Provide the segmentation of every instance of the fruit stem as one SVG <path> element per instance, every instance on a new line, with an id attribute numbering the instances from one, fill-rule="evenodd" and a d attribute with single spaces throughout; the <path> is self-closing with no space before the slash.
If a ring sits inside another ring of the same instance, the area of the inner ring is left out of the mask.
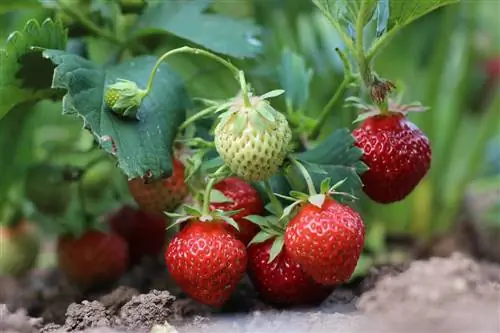
<path id="1" fill-rule="evenodd" d="M 280 202 L 277 198 L 273 191 L 270 183 L 269 180 L 265 180 L 264 183 L 264 189 L 269 198 L 272 205 L 275 209 L 278 215 L 279 216 L 283 215 L 283 207 Z"/>
<path id="2" fill-rule="evenodd" d="M 246 79 L 243 71 L 239 71 L 239 79 L 243 101 L 245 107 L 250 108 L 252 105 L 249 97 L 248 88 L 246 81 Z"/>
<path id="3" fill-rule="evenodd" d="M 351 66 L 349 62 L 345 53 L 338 48 L 335 49 L 342 61 L 344 68 L 344 76 L 343 80 L 339 86 L 336 90 L 334 94 L 323 109 L 318 119 L 310 133 L 309 136 L 310 139 L 314 139 L 318 137 L 321 127 L 325 122 L 330 112 L 333 107 L 343 95 L 345 91 L 348 86 L 354 79 L 354 77 Z"/>
<path id="4" fill-rule="evenodd" d="M 184 129 L 191 124 L 196 121 L 212 113 L 217 109 L 218 105 L 214 105 L 216 106 L 211 106 L 205 109 L 198 112 L 187 119 L 180 125 L 179 130 L 183 130 Z"/>
<path id="5" fill-rule="evenodd" d="M 231 71 L 240 84 L 244 83 L 241 81 L 242 71 L 228 61 L 210 52 L 201 49 L 185 46 L 183 47 L 177 48 L 169 51 L 163 54 L 157 61 L 154 66 L 152 70 L 146 86 L 145 97 L 151 91 L 153 84 L 154 78 L 160 65 L 164 61 L 169 57 L 176 54 L 187 53 L 197 55 L 202 55 L 212 59 L 218 62 L 223 65 Z M 244 90 L 242 86 L 242 91 L 245 91 L 246 91 L 246 86 Z"/>
<path id="6" fill-rule="evenodd" d="M 202 215 L 209 215 L 210 211 L 209 209 L 210 203 L 210 197 L 212 189 L 215 184 L 219 179 L 220 176 L 227 171 L 227 167 L 225 164 L 220 167 L 212 174 L 209 176 L 209 180 L 207 184 L 204 192 L 203 201 Z"/>
<path id="7" fill-rule="evenodd" d="M 304 178 L 306 182 L 309 191 L 309 195 L 314 195 L 318 194 L 315 188 L 314 183 L 309 173 L 305 167 L 297 160 L 293 157 L 289 156 L 290 161 L 297 167 Z"/>

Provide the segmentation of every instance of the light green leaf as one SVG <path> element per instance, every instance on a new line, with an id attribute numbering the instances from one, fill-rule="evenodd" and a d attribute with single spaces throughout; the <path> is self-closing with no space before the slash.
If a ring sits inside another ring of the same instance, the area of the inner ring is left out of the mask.
<path id="1" fill-rule="evenodd" d="M 261 99 L 267 99 L 277 97 L 281 95 L 285 92 L 283 89 L 276 89 L 278 90 L 273 90 L 266 93 L 260 96 Z"/>
<path id="2" fill-rule="evenodd" d="M 52 75 L 54 67 L 51 62 L 43 58 L 39 50 L 33 50 L 32 47 L 39 47 L 55 49 L 64 49 L 67 41 L 67 32 L 60 22 L 55 22 L 50 19 L 46 19 L 42 24 L 35 20 L 31 20 L 27 22 L 23 30 L 14 32 L 10 35 L 4 47 L 0 49 L 0 120 L 4 117 L 7 112 L 15 106 L 21 103 L 29 101 L 33 101 L 53 96 L 56 92 L 52 89 L 51 84 Z"/>
<path id="3" fill-rule="evenodd" d="M 270 250 L 270 254 L 268 262 L 269 263 L 273 262 L 276 258 L 281 252 L 284 246 L 284 238 L 283 236 L 279 236 L 274 239 L 272 246 Z"/>
<path id="4" fill-rule="evenodd" d="M 106 108 L 103 99 L 105 86 L 119 78 L 134 80 L 143 88 L 156 61 L 155 57 L 145 56 L 131 59 L 114 67 L 104 68 L 76 55 L 56 50 L 46 50 L 43 54 L 57 66 L 54 74 L 53 87 L 66 89 L 67 93 L 64 98 L 64 112 L 75 111 L 84 121 L 86 128 L 90 129 L 103 148 L 117 158 L 119 167 L 130 178 L 142 177 L 147 174 L 156 179 L 162 176 L 170 176 L 172 172 L 172 145 L 180 125 L 185 120 L 185 114 L 191 103 L 181 79 L 168 65 L 162 64 L 156 76 L 151 93 L 146 96 L 137 112 L 139 121 L 131 121 L 115 115 Z"/>
<path id="5" fill-rule="evenodd" d="M 309 98 L 310 91 L 309 90 L 310 84 L 313 74 L 313 70 L 307 67 L 305 60 L 303 57 L 285 48 L 282 55 L 280 64 L 278 68 L 278 78 L 280 86 L 284 88 L 285 92 L 285 98 L 288 106 L 294 110 L 300 110 L 304 108 Z"/>
<path id="6" fill-rule="evenodd" d="M 459 2 L 459 0 L 410 0 L 404 1 L 394 0 L 390 0 L 389 5 L 389 12 L 388 29 L 391 29 L 395 26 L 403 26 L 407 25 L 421 17 L 441 7 Z"/>
<path id="7" fill-rule="evenodd" d="M 256 38 L 260 35 L 261 29 L 250 21 L 242 19 L 236 19 L 216 14 L 207 13 L 206 11 L 213 1 L 209 0 L 198 0 L 194 1 L 165 1 L 150 3 L 140 18 L 135 29 L 135 36 L 139 37 L 155 33 L 169 33 L 193 42 L 215 52 L 241 58 L 255 56 L 261 52 L 261 44 Z"/>
<path id="8" fill-rule="evenodd" d="M 259 113 L 258 114 L 268 121 L 270 122 L 274 122 L 275 120 L 273 113 L 276 112 L 267 102 L 263 102 L 258 105 L 255 110 Z"/>
<path id="9" fill-rule="evenodd" d="M 330 178 L 326 178 L 321 182 L 320 187 L 320 193 L 326 193 L 328 192 L 330 188 L 331 180 Z"/>
<path id="10" fill-rule="evenodd" d="M 240 228 L 237 222 L 232 218 L 228 216 L 221 216 L 221 219 L 225 221 L 227 223 L 233 227 L 238 231 L 240 231 Z"/>

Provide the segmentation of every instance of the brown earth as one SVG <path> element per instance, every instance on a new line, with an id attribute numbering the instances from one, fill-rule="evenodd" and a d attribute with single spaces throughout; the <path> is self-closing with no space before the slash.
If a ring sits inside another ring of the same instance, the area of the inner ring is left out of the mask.
<path id="1" fill-rule="evenodd" d="M 500 332 L 500 266 L 477 262 L 462 254 L 454 254 L 450 257 L 415 261 L 405 267 L 373 269 L 369 275 L 358 287 L 359 294 L 351 289 L 338 289 L 319 307 L 312 309 L 279 310 L 270 308 L 261 303 L 246 280 L 223 309 L 216 311 L 186 298 L 169 280 L 160 262 L 149 261 L 127 275 L 112 292 L 95 292 L 86 294 L 75 290 L 55 271 L 44 273 L 39 272 L 22 282 L 0 280 L 0 301 L 9 304 L 0 306 L 0 332 L 18 333 L 45 332 L 160 332 L 164 333 L 231 332 L 268 333 L 282 331 L 298 333 L 309 332 L 349 333 L 360 332 L 398 333 L 402 332 L 491 333 Z"/>

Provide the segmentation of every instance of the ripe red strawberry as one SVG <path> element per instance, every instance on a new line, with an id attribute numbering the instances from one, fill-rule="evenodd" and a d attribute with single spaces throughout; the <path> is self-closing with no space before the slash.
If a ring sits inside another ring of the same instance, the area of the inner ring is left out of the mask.
<path id="1" fill-rule="evenodd" d="M 374 201 L 385 204 L 402 200 L 410 194 L 428 172 L 431 162 L 431 148 L 428 139 L 422 131 L 411 122 L 401 113 L 389 113 L 389 115 L 376 115 L 366 119 L 353 133 L 356 140 L 356 145 L 364 151 L 362 161 L 370 168 L 361 175 L 364 186 L 364 192 Z"/>
<path id="2" fill-rule="evenodd" d="M 167 220 L 161 215 L 151 214 L 127 205 L 125 205 L 111 215 L 108 219 L 111 229 L 127 241 L 129 252 L 129 259 L 130 265 L 136 265 L 143 257 L 150 256 L 155 256 L 162 252 L 165 246 L 166 236 Z"/>
<path id="3" fill-rule="evenodd" d="M 264 211 L 264 204 L 256 189 L 243 180 L 237 177 L 229 177 L 215 184 L 213 188 L 223 193 L 228 198 L 232 200 L 232 202 L 211 203 L 210 207 L 212 210 L 217 209 L 225 211 L 231 211 L 243 209 L 242 211 L 236 214 L 231 216 L 239 224 L 239 231 L 228 224 L 226 224 L 226 228 L 231 231 L 236 233 L 236 235 L 246 246 L 258 232 L 259 226 L 243 218 L 249 215 L 261 215 Z"/>
<path id="4" fill-rule="evenodd" d="M 172 277 L 182 289 L 186 293 L 195 300 L 211 306 L 218 307 L 227 301 L 245 273 L 247 262 L 246 246 L 224 227 L 224 222 L 213 221 L 209 222 L 202 222 L 194 220 L 186 225 L 172 240 L 169 244 L 165 254 L 166 265 Z"/>
<path id="5" fill-rule="evenodd" d="M 291 258 L 301 265 L 302 269 L 318 283 L 333 286 L 347 281 L 353 273 L 359 259 L 364 243 L 365 228 L 360 215 L 348 206 L 339 203 L 330 197 L 327 197 L 320 208 L 310 203 L 304 205 L 286 227 L 285 236 L 285 245 Z"/>
<path id="6" fill-rule="evenodd" d="M 174 159 L 173 164 L 173 172 L 171 177 L 149 183 L 145 183 L 143 179 L 139 178 L 133 179 L 128 182 L 129 189 L 131 194 L 142 209 L 152 213 L 162 213 L 166 211 L 170 212 L 175 210 L 184 200 L 188 193 L 188 187 L 184 180 L 184 172 L 185 168 L 181 161 Z"/>
<path id="7" fill-rule="evenodd" d="M 303 271 L 299 264 L 292 259 L 285 246 L 272 263 L 269 263 L 270 251 L 274 240 L 270 239 L 262 243 L 255 243 L 249 246 L 247 250 L 248 254 L 248 274 L 255 288 L 258 292 L 263 300 L 276 305 L 314 305 L 319 303 L 326 299 L 333 292 L 333 287 L 327 287 L 317 283 Z"/>
<path id="8" fill-rule="evenodd" d="M 60 269 L 68 278 L 72 282 L 84 288 L 94 287 L 107 284 L 113 282 L 121 277 L 124 273 L 128 265 L 128 253 L 127 242 L 116 234 L 90 230 L 78 238 L 67 236 L 63 236 L 58 239 L 57 248 L 57 252 Z"/>

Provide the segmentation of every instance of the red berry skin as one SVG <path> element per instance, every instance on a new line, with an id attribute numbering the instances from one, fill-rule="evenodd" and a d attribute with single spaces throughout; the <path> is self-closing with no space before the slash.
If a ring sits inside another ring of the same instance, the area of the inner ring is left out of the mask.
<path id="1" fill-rule="evenodd" d="M 90 288 L 109 284 L 119 279 L 125 272 L 128 265 L 128 249 L 127 244 L 124 239 L 117 235 L 112 233 L 106 233 L 92 230 L 87 232 L 80 237 L 76 238 L 69 236 L 63 236 L 58 239 L 57 248 L 57 252 L 59 267 L 71 282 L 83 288 Z"/>
<path id="2" fill-rule="evenodd" d="M 221 191 L 224 195 L 232 200 L 232 202 L 218 203 L 213 203 L 209 206 L 212 210 L 219 209 L 225 211 L 238 210 L 242 209 L 242 211 L 232 216 L 238 224 L 240 229 L 238 232 L 233 226 L 226 225 L 227 229 L 236 233 L 237 236 L 246 246 L 260 230 L 257 225 L 243 218 L 249 215 L 261 215 L 264 211 L 264 204 L 256 189 L 246 182 L 237 177 L 229 177 L 221 181 L 214 185 L 214 189 Z"/>
<path id="3" fill-rule="evenodd" d="M 338 285 L 349 280 L 354 271 L 360 256 L 364 243 L 365 229 L 364 224 L 359 214 L 348 206 L 338 203 L 334 199 L 327 197 L 321 209 L 311 204 L 305 204 L 287 226 L 285 233 L 285 245 L 291 258 L 301 265 L 302 269 L 318 283 L 330 286 Z"/>
<path id="4" fill-rule="evenodd" d="M 127 241 L 129 250 L 129 263 L 131 266 L 137 264 L 143 257 L 150 256 L 155 256 L 163 252 L 165 247 L 166 237 L 167 220 L 163 216 L 149 213 L 126 205 L 121 208 L 109 217 L 108 220 L 111 230 L 115 232 Z"/>
<path id="5" fill-rule="evenodd" d="M 173 164 L 173 172 L 171 177 L 149 183 L 145 183 L 143 179 L 139 178 L 132 179 L 128 183 L 129 191 L 142 210 L 152 213 L 161 214 L 166 211 L 171 212 L 175 210 L 183 201 L 186 197 L 189 191 L 188 187 L 184 180 L 184 174 L 185 168 L 180 160 L 174 159 Z"/>
<path id="6" fill-rule="evenodd" d="M 301 269 L 300 265 L 293 260 L 285 247 L 275 259 L 270 263 L 268 263 L 270 250 L 274 241 L 272 239 L 262 243 L 256 243 L 249 246 L 247 250 L 248 254 L 248 274 L 255 288 L 263 300 L 271 304 L 282 306 L 296 306 L 317 305 L 326 299 L 333 292 L 333 287 L 328 287 L 317 283 Z"/>
<path id="7" fill-rule="evenodd" d="M 247 254 L 245 245 L 224 228 L 223 222 L 200 222 L 195 220 L 187 224 L 170 242 L 165 253 L 165 259 L 168 270 L 171 276 L 186 294 L 199 302 L 214 307 L 220 307 L 228 300 L 246 271 L 247 261 Z"/>
<path id="8" fill-rule="evenodd" d="M 403 200 L 413 191 L 427 173 L 431 165 L 432 155 L 430 144 L 425 134 L 402 114 L 396 114 L 388 116 L 378 115 L 367 119 L 353 132 L 356 142 L 356 146 L 362 149 L 364 153 L 361 160 L 370 168 L 360 176 L 364 184 L 363 190 L 369 198 L 378 203 L 387 204 Z"/>

